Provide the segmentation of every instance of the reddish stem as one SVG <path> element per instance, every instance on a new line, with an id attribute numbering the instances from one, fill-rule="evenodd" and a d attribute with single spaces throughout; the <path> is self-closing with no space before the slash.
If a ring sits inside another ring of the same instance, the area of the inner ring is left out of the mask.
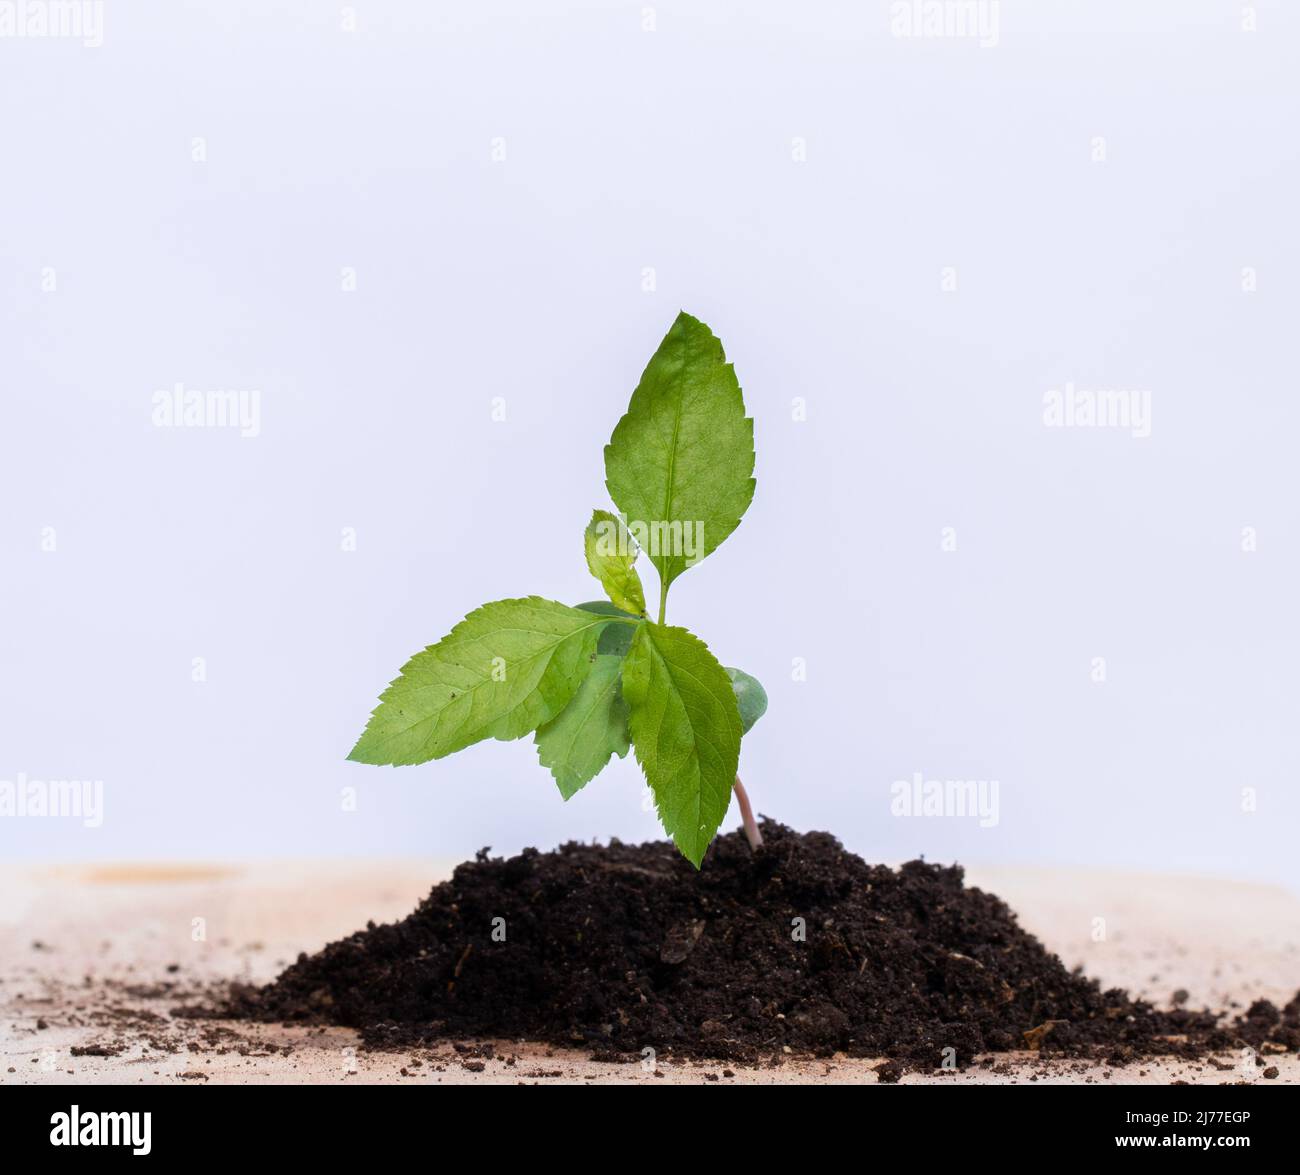
<path id="1" fill-rule="evenodd" d="M 736 776 L 734 788 L 740 810 L 745 833 L 751 848 L 756 851 L 762 848 L 763 842 L 762 837 L 754 817 L 750 802 L 740 777 Z"/>

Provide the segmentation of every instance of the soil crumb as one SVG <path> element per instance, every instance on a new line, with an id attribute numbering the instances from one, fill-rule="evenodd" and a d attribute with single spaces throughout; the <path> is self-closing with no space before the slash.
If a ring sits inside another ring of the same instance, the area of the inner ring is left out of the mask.
<path id="1" fill-rule="evenodd" d="M 1220 1013 L 1176 1006 L 1161 1011 L 1068 969 L 1019 923 L 1000 898 L 964 884 L 962 868 L 913 861 L 896 870 L 866 863 L 825 832 L 800 834 L 771 821 L 763 823 L 764 849 L 756 855 L 739 832 L 719 837 L 698 874 L 668 843 L 582 845 L 494 860 L 484 851 L 432 890 L 411 915 L 395 924 L 369 926 L 311 956 L 302 955 L 269 986 L 235 988 L 222 1012 L 232 1018 L 352 1026 L 373 1047 L 410 1049 L 452 1037 L 513 1038 L 592 1048 L 597 1058 L 639 1060 L 654 1055 L 777 1063 L 786 1055 L 886 1057 L 891 1063 L 880 1079 L 896 1081 L 904 1070 L 964 1067 L 986 1054 L 1030 1049 L 1042 1056 L 1091 1057 L 1117 1066 L 1160 1054 L 1191 1058 L 1248 1047 L 1265 1054 L 1300 1050 L 1300 995 L 1282 1010 L 1262 1000 L 1228 1024 Z"/>

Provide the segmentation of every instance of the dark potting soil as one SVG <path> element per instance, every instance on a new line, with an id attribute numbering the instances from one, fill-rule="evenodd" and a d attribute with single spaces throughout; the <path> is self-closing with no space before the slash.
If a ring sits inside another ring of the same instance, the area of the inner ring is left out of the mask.
<path id="1" fill-rule="evenodd" d="M 371 1046 L 412 1047 L 448 1037 L 520 1038 L 593 1048 L 598 1055 L 656 1053 L 755 1062 L 786 1053 L 887 1057 L 892 1063 L 881 1077 L 895 1080 L 902 1069 L 968 1064 L 981 1054 L 1031 1048 L 1045 1054 L 1092 1057 L 1118 1064 L 1160 1054 L 1194 1057 L 1248 1045 L 1277 1052 L 1300 1048 L 1300 995 L 1281 1012 L 1263 1000 L 1230 1024 L 1209 1011 L 1155 1009 L 1068 969 L 1020 925 L 998 897 L 964 885 L 962 868 L 913 861 L 896 870 L 867 864 L 826 833 L 801 834 L 765 821 L 763 850 L 755 855 L 739 832 L 718 838 L 698 874 L 668 843 L 569 845 L 545 854 L 532 849 L 507 860 L 480 856 L 461 866 L 400 923 L 369 926 L 311 956 L 303 955 L 270 986 L 236 990 L 225 1013 L 262 1020 L 337 1024 L 358 1028 Z"/>

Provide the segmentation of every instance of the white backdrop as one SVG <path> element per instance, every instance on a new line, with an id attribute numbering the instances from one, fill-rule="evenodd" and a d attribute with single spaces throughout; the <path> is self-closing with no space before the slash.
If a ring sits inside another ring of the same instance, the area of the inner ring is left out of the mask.
<path id="1" fill-rule="evenodd" d="M 706 319 L 723 339 L 756 422 L 758 495 L 740 531 L 674 587 L 670 616 L 766 683 L 772 707 L 742 748 L 742 772 L 759 809 L 801 828 L 828 827 L 865 855 L 1159 868 L 1300 882 L 1295 836 L 1300 807 L 1296 328 L 1300 5 L 1212 0 L 983 3 L 983 35 L 912 36 L 911 6 L 865 2 L 457 3 L 106 3 L 100 47 L 65 37 L 0 37 L 3 459 L 0 463 L 0 780 L 102 780 L 103 819 L 0 817 L 0 853 L 54 858 L 453 853 L 658 831 L 630 757 L 564 805 L 528 741 L 484 744 L 440 763 L 392 771 L 343 761 L 379 692 L 401 663 L 481 601 L 534 592 L 573 602 L 600 594 L 581 563 L 580 529 L 604 496 L 601 451 L 646 360 L 679 307 Z M 259 391 L 257 430 L 155 427 L 153 394 L 176 386 Z M 891 814 L 891 784 L 924 779 L 998 780 L 997 821 Z M 1150 430 L 1049 426 L 1044 396 L 1068 388 L 1149 392 Z"/>

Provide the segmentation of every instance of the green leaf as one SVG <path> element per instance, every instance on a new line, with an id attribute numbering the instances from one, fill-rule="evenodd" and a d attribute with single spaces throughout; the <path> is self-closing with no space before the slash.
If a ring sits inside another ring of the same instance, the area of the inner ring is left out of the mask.
<path id="1" fill-rule="evenodd" d="M 637 629 L 623 668 L 623 693 L 629 708 L 629 726 L 637 757 L 655 797 L 660 820 L 683 854 L 698 868 L 708 846 L 726 814 L 737 769 L 742 725 L 730 679 L 704 643 L 685 629 L 643 622 Z"/>
<path id="2" fill-rule="evenodd" d="M 608 624 L 599 637 L 597 652 L 601 655 L 611 655 L 623 658 L 630 646 L 635 627 L 633 623 Z M 607 601 L 591 601 L 578 605 L 580 609 L 606 616 L 619 617 L 635 622 L 637 617 L 623 611 Z"/>
<path id="3" fill-rule="evenodd" d="M 726 362 L 721 343 L 701 321 L 681 312 L 650 361 L 605 450 L 606 486 L 632 533 L 659 571 L 664 591 L 681 572 L 712 552 L 735 530 L 752 499 L 754 488 L 753 421 L 746 416 L 742 394 L 732 366 Z"/>
<path id="4" fill-rule="evenodd" d="M 534 596 L 488 603 L 473 612 L 440 641 L 412 657 L 384 693 L 349 758 L 364 763 L 406 765 L 438 759 L 486 738 L 515 739 L 550 721 L 563 710 L 592 668 L 601 631 L 611 619 Z"/>
<path id="5" fill-rule="evenodd" d="M 601 583 L 612 603 L 622 610 L 637 616 L 643 615 L 647 609 L 641 579 L 633 566 L 637 555 L 637 549 L 627 529 L 618 517 L 607 511 L 595 510 L 584 534 L 584 545 L 587 564 L 590 571 Z"/>
<path id="6" fill-rule="evenodd" d="M 725 671 L 730 679 L 737 701 L 742 724 L 742 734 L 747 734 L 752 727 L 766 712 L 768 705 L 768 700 L 765 690 L 756 678 L 738 669 L 727 667 Z"/>
<path id="7" fill-rule="evenodd" d="M 629 749 L 628 712 L 620 691 L 621 656 L 600 656 L 572 699 L 561 713 L 538 730 L 535 737 L 540 762 L 550 770 L 565 801 L 570 798 L 605 767 L 613 754 L 624 757 Z"/>

